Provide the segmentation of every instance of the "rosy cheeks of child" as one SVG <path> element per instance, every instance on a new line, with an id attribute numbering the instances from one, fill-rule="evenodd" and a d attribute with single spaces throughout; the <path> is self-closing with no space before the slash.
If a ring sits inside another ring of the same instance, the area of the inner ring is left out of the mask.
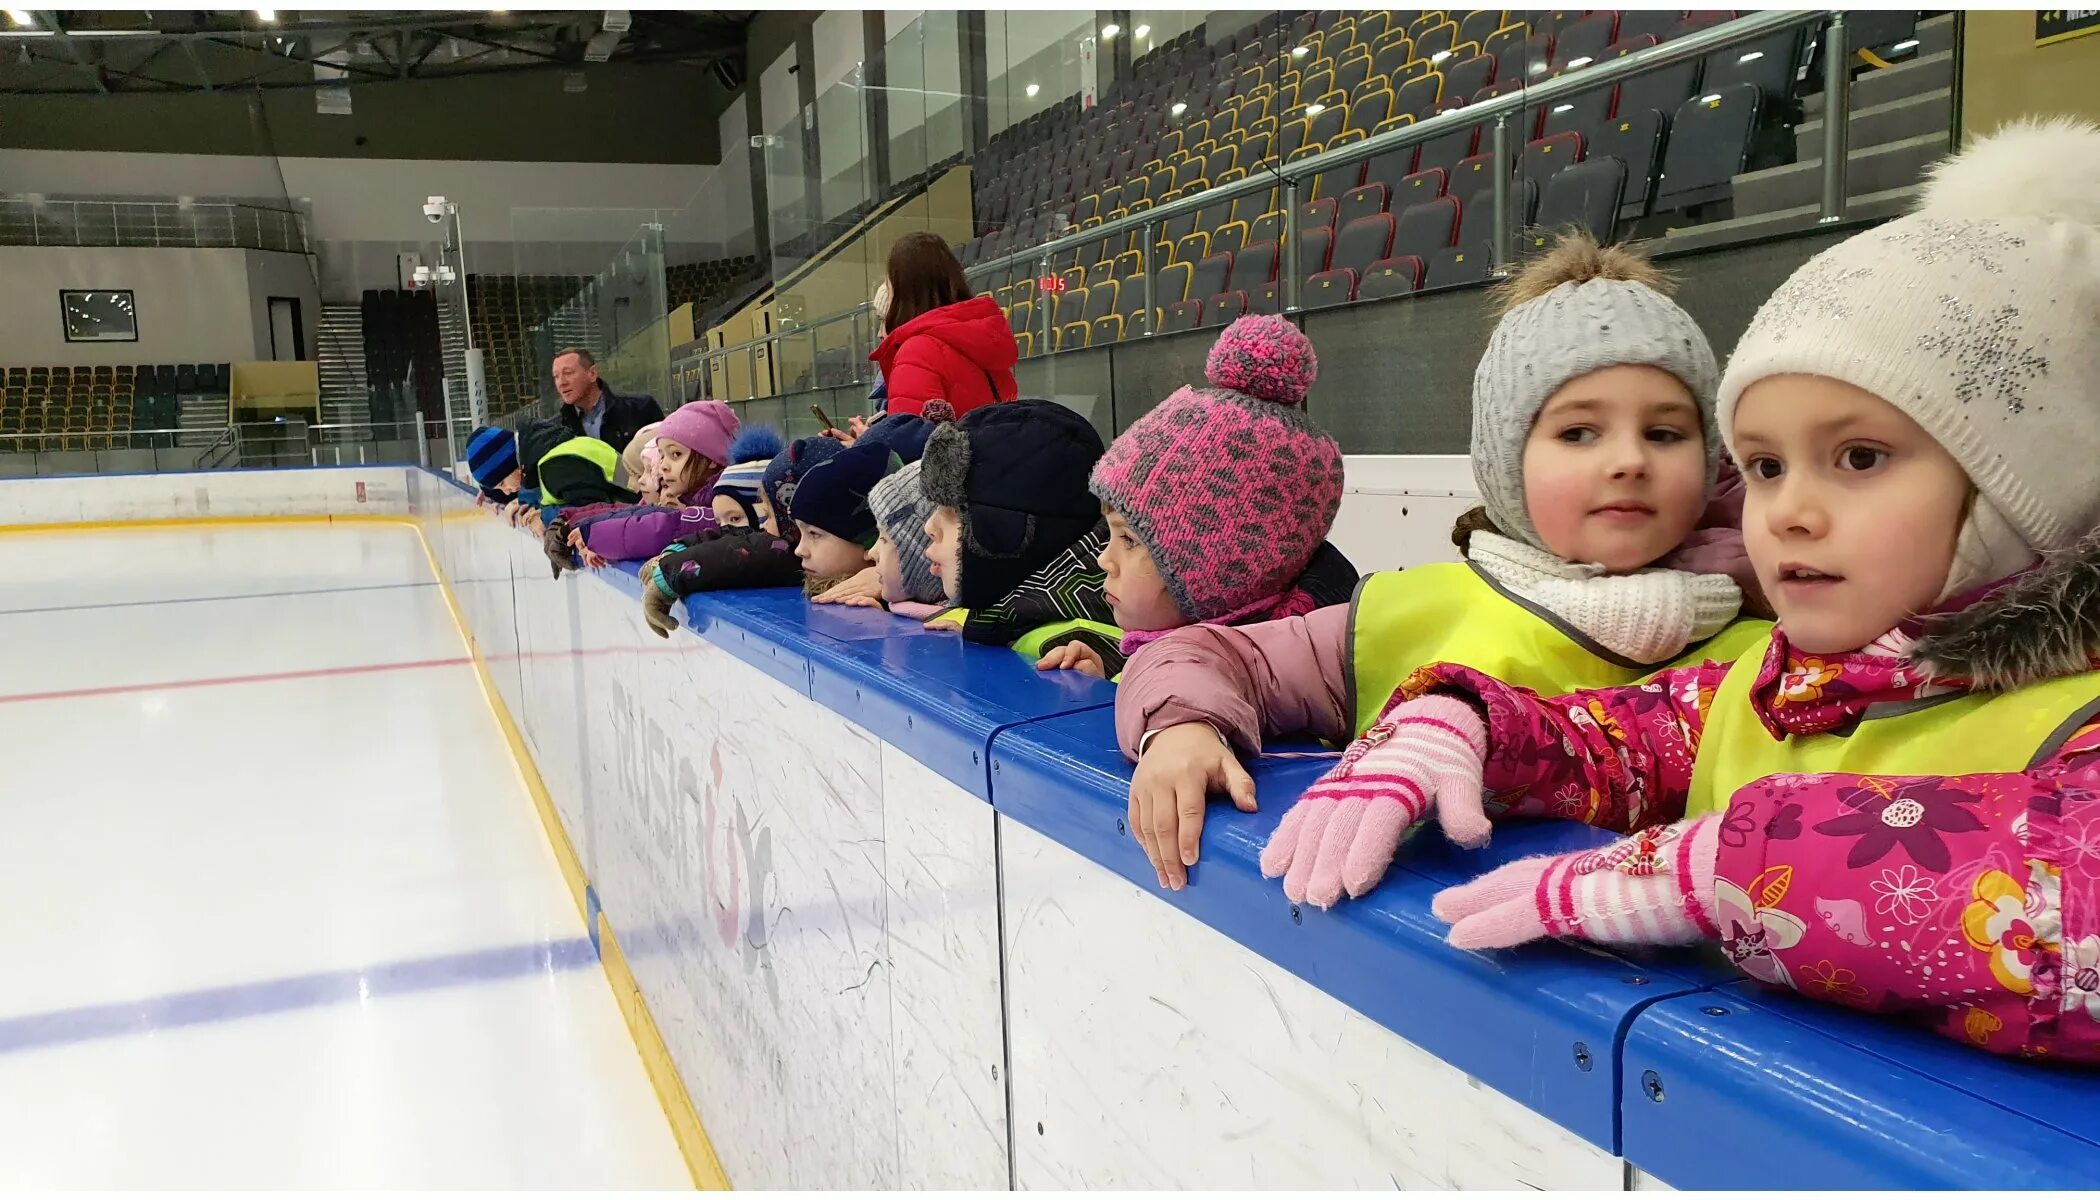
<path id="1" fill-rule="evenodd" d="M 1745 390 L 1734 413 L 1734 447 L 1745 477 L 1743 529 L 1747 553 L 1792 645 L 1808 653 L 1833 654 L 1859 649 L 1942 598 L 1972 489 L 1966 474 L 1948 452 L 1908 416 L 1867 391 L 1826 377 L 1787 374 L 1762 380 Z"/>
<path id="2" fill-rule="evenodd" d="M 1145 631 L 1177 628 L 1187 623 L 1168 591 L 1150 552 L 1144 547 L 1122 516 L 1104 507 L 1110 536 L 1097 561 L 1106 575 L 1105 591 L 1118 626 L 1127 631 Z"/>
<path id="3" fill-rule="evenodd" d="M 1567 382 L 1548 399 L 1527 439 L 1523 465 L 1526 509 L 1547 550 L 1566 561 L 1601 564 L 1615 574 L 1645 568 L 1675 550 L 1694 527 L 1706 501 L 1706 457 L 1699 413 L 1688 390 L 1676 377 L 1656 367 L 1620 365 L 1599 370 Z"/>
<path id="4" fill-rule="evenodd" d="M 857 544 L 829 533 L 806 522 L 797 522 L 801 532 L 796 552 L 806 573 L 820 579 L 828 579 L 857 573 L 867 565 L 867 551 Z"/>
<path id="5" fill-rule="evenodd" d="M 957 510 L 945 506 L 936 508 L 924 527 L 929 543 L 925 553 L 934 574 L 942 579 L 945 594 L 951 602 L 957 598 L 959 585 L 958 572 L 961 532 L 960 514 Z"/>
<path id="6" fill-rule="evenodd" d="M 873 553 L 883 600 L 892 604 L 910 599 L 905 590 L 899 554 L 895 546 L 884 534 L 878 537 Z"/>

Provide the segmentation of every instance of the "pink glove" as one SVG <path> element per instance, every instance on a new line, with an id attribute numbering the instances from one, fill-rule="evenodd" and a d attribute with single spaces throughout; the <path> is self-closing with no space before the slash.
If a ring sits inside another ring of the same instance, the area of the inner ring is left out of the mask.
<path id="1" fill-rule="evenodd" d="M 1509 864 L 1471 882 L 1439 893 L 1431 906 L 1436 916 L 1452 925 L 1447 942 L 1463 949 L 1503 948 L 1545 937 L 1571 937 L 1609 945 L 1684 945 L 1719 936 L 1712 917 L 1720 816 L 1713 815 L 1641 831 L 1599 850 L 1529 858 Z"/>
<path id="2" fill-rule="evenodd" d="M 1482 719 L 1468 703 L 1448 696 L 1433 695 L 1395 705 L 1347 750 L 1336 767 L 1305 792 L 1284 817 L 1261 854 L 1263 876 L 1284 878 L 1284 892 L 1293 901 L 1331 907 L 1344 891 L 1359 898 L 1380 881 L 1407 830 L 1434 804 L 1455 840 L 1453 825 L 1484 842 L 1489 825 L 1483 811 L 1481 782 L 1487 735 Z"/>

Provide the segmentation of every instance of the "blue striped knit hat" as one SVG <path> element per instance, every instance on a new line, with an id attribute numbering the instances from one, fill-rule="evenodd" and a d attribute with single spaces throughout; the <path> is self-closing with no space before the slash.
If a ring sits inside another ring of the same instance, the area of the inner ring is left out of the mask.
<path id="1" fill-rule="evenodd" d="M 514 434 L 510 430 L 483 425 L 472 432 L 467 445 L 467 462 L 470 473 L 485 494 L 493 498 L 508 495 L 497 491 L 498 487 L 520 466 Z"/>

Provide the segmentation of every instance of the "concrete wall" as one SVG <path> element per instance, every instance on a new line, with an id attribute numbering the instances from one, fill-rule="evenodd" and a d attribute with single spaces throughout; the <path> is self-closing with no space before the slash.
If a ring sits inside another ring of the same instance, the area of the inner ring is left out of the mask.
<path id="1" fill-rule="evenodd" d="M 237 249 L 0 247 L 0 318 L 0 360 L 8 364 L 90 365 L 132 363 L 241 361 L 269 357 L 268 296 L 299 296 L 308 326 L 307 350 L 314 354 L 320 303 L 305 256 Z M 60 289 L 128 289 L 134 293 L 139 335 L 136 343 L 66 343 L 58 303 Z"/>

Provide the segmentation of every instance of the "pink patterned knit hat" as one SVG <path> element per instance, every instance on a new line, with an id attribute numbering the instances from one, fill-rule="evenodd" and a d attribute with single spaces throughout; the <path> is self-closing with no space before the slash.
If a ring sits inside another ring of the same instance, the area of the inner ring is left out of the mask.
<path id="1" fill-rule="evenodd" d="M 1337 442 L 1314 425 L 1301 407 L 1318 370 L 1313 348 L 1301 331 L 1279 315 L 1242 316 L 1227 327 L 1207 357 L 1208 389 L 1180 388 L 1116 439 L 1092 472 L 1091 491 L 1124 519 L 1151 555 L 1182 616 L 1191 623 L 1240 619 L 1275 601 L 1301 575 L 1328 533 L 1340 504 L 1343 480 L 1342 456 Z"/>

